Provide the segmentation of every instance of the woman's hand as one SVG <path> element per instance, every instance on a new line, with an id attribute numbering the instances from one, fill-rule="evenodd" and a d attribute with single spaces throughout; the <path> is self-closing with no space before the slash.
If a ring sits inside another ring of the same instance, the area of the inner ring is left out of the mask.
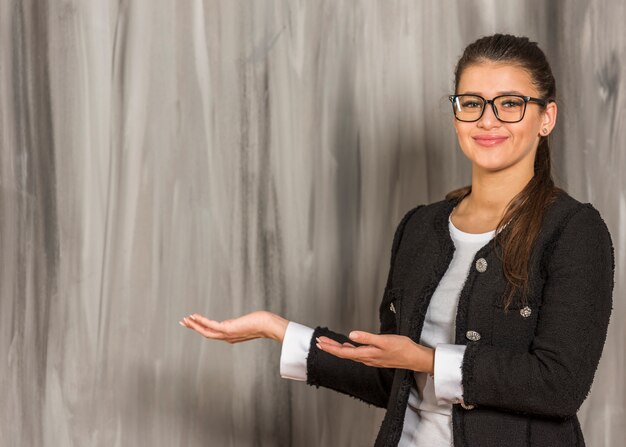
<path id="1" fill-rule="evenodd" d="M 317 338 L 317 347 L 322 350 L 338 357 L 360 362 L 370 366 L 390 368 L 401 368 L 421 372 L 434 373 L 434 349 L 416 343 L 408 337 L 390 334 L 374 334 L 361 331 L 354 331 L 350 333 L 349 338 L 357 343 L 365 345 L 357 347 L 350 343 L 341 344 L 325 336 Z"/>
<path id="2" fill-rule="evenodd" d="M 277 315 L 267 311 L 256 311 L 237 318 L 221 321 L 212 320 L 196 313 L 184 318 L 178 323 L 183 326 L 192 329 L 207 338 L 218 340 L 222 340 L 232 344 L 259 338 L 270 338 L 282 343 L 288 322 L 289 321 Z"/>

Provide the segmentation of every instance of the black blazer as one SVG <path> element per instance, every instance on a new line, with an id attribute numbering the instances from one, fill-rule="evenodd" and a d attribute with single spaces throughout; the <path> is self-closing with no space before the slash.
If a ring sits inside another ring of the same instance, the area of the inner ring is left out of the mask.
<path id="1" fill-rule="evenodd" d="M 478 251 L 461 292 L 457 309 L 455 343 L 467 345 L 462 364 L 463 405 L 454 403 L 452 411 L 454 447 L 584 447 L 585 443 L 576 413 L 588 394 L 602 353 L 612 308 L 615 263 L 612 240 L 608 229 L 599 212 L 589 203 L 582 203 L 565 193 L 546 209 L 542 226 L 531 255 L 528 308 L 513 304 L 505 314 L 501 303 L 506 283 L 493 239 Z M 459 198 L 415 207 L 404 216 L 397 228 L 393 240 L 388 278 L 380 306 L 380 333 L 398 333 L 419 341 L 429 301 L 452 259 L 455 248 L 449 233 L 448 218 Z M 346 336 L 318 326 L 314 331 L 307 363 L 307 384 L 335 390 L 387 410 L 374 446 L 397 446 L 401 435 L 410 388 L 414 382 L 412 372 L 405 369 L 377 368 L 333 356 L 316 348 L 315 338 L 324 335 L 342 342 L 349 340 Z"/>

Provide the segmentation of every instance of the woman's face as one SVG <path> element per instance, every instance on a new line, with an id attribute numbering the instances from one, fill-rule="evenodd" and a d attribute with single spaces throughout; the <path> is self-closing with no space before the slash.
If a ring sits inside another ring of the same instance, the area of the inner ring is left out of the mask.
<path id="1" fill-rule="evenodd" d="M 556 118 L 556 105 L 553 101 L 544 109 L 538 103 L 528 102 L 524 117 L 519 123 L 503 123 L 496 118 L 491 105 L 487 105 L 481 118 L 475 122 L 462 122 L 454 119 L 454 125 L 462 151 L 472 162 L 474 170 L 498 171 L 503 170 L 527 170 L 531 177 L 534 170 L 534 160 L 542 129 L 547 129 L 548 134 L 554 126 Z M 540 97 L 532 83 L 530 75 L 519 66 L 501 63 L 487 62 L 469 66 L 463 71 L 457 87 L 457 94 L 477 94 L 488 100 L 503 94 L 516 94 L 524 96 Z"/>

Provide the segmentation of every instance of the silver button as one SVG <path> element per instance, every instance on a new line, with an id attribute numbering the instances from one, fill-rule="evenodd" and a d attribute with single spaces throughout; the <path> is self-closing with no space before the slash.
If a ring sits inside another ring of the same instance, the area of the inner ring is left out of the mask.
<path id="1" fill-rule="evenodd" d="M 470 410 L 476 407 L 472 404 L 466 404 L 463 402 L 461 402 L 461 406 L 465 409 Z"/>
<path id="2" fill-rule="evenodd" d="M 484 258 L 480 258 L 476 261 L 475 265 L 476 269 L 480 272 L 485 272 L 487 268 L 487 262 Z"/>
<path id="3" fill-rule="evenodd" d="M 466 338 L 467 338 L 472 341 L 476 341 L 480 340 L 481 336 L 478 332 L 471 330 L 470 330 L 466 332 Z"/>
<path id="4" fill-rule="evenodd" d="M 532 309 L 528 306 L 526 306 L 519 310 L 522 317 L 527 318 L 531 315 L 532 311 Z"/>
<path id="5" fill-rule="evenodd" d="M 394 313 L 396 313 L 396 310 L 394 305 L 393 302 L 390 305 L 390 310 Z"/>

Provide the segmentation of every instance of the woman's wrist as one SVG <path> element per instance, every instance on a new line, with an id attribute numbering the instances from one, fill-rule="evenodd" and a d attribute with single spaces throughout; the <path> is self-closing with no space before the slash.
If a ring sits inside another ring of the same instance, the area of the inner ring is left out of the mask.
<path id="1" fill-rule="evenodd" d="M 427 347 L 428 356 L 427 357 L 427 369 L 429 370 L 425 371 L 430 374 L 434 374 L 435 354 L 435 349 Z"/>
<path id="2" fill-rule="evenodd" d="M 434 368 L 435 350 L 429 347 L 415 343 L 415 349 L 414 353 L 413 360 L 411 360 L 411 370 L 418 372 L 423 372 L 431 374 L 434 374 Z"/>
<path id="3" fill-rule="evenodd" d="M 266 337 L 274 340 L 282 344 L 284 337 L 285 333 L 289 322 L 290 321 L 280 316 L 270 312 L 268 312 L 268 317 L 267 330 Z"/>

